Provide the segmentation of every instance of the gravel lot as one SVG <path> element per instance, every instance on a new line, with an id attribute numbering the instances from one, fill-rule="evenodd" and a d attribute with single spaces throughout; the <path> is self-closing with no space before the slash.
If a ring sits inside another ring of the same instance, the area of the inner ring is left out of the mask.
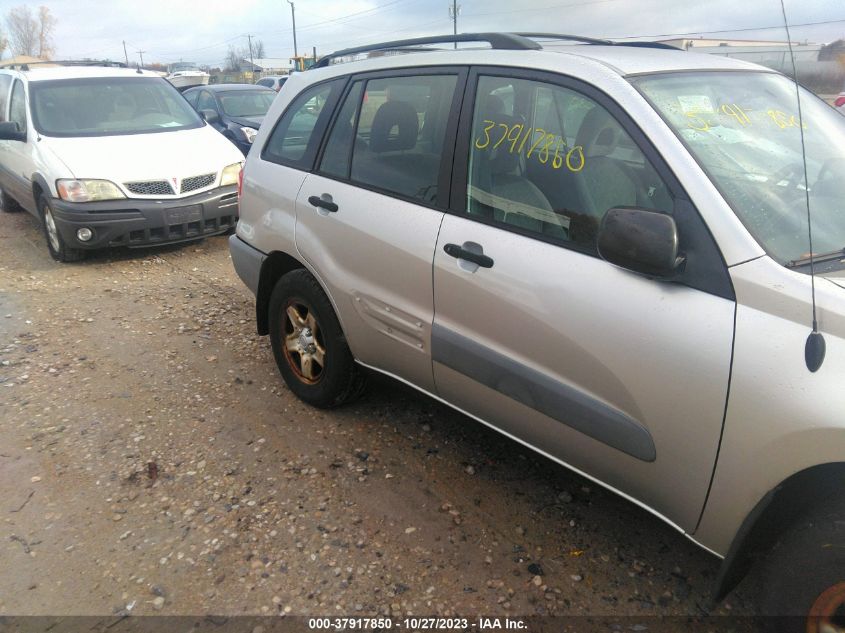
<path id="1" fill-rule="evenodd" d="M 253 298 L 233 272 L 224 236 L 177 247 L 102 253 L 78 265 L 62 265 L 51 261 L 36 221 L 26 213 L 1 214 L 0 224 L 0 614 L 131 614 L 524 615 L 703 615 L 719 562 L 646 512 L 453 411 L 391 380 L 374 377 L 363 400 L 334 412 L 314 410 L 294 399 L 278 376 L 267 339 L 255 335 Z M 738 591 L 713 613 L 748 613 L 747 601 Z"/>

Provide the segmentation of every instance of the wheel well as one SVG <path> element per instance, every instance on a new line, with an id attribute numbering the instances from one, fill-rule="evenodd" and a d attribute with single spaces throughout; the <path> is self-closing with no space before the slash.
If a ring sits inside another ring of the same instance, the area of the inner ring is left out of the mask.
<path id="1" fill-rule="evenodd" d="M 303 264 L 288 254 L 280 252 L 272 252 L 265 260 L 262 265 L 256 296 L 256 310 L 257 330 L 260 335 L 269 335 L 269 316 L 268 312 L 270 297 L 277 281 L 284 275 L 293 270 L 304 268 Z"/>
<path id="2" fill-rule="evenodd" d="M 776 544 L 780 536 L 794 526 L 801 518 L 805 517 L 827 499 L 840 493 L 845 482 L 845 463 L 831 463 L 812 467 L 793 475 L 766 494 L 745 519 L 721 567 L 714 596 L 718 602 L 733 590 L 759 560 L 765 557 Z"/>

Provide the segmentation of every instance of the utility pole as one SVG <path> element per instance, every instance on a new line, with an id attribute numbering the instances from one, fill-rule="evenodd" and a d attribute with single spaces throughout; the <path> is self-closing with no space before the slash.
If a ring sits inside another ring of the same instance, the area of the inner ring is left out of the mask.
<path id="1" fill-rule="evenodd" d="M 143 53 L 147 52 L 148 51 L 138 50 L 137 53 L 139 54 L 140 58 L 141 68 L 145 67 L 144 66 L 143 57 Z"/>
<path id="2" fill-rule="evenodd" d="M 125 56 L 125 60 L 127 67 L 129 66 L 128 57 L 125 40 L 121 43 L 123 43 L 124 52 Z"/>
<path id="3" fill-rule="evenodd" d="M 253 50 L 251 42 L 251 35 L 247 35 L 249 48 L 250 60 L 251 67 L 250 68 L 250 75 L 254 80 L 254 75 L 255 69 L 253 57 Z"/>
<path id="4" fill-rule="evenodd" d="M 292 21 L 293 32 L 294 52 L 294 58 L 298 57 L 297 43 L 296 36 L 295 13 L 295 8 L 293 0 L 286 0 L 290 5 L 291 9 Z"/>
<path id="5" fill-rule="evenodd" d="M 456 37 L 457 33 L 457 17 L 460 11 L 461 7 L 457 4 L 457 0 L 452 0 L 452 4 L 449 8 L 449 15 L 453 22 L 453 33 Z M 454 42 L 454 48 L 457 49 L 457 42 Z"/>

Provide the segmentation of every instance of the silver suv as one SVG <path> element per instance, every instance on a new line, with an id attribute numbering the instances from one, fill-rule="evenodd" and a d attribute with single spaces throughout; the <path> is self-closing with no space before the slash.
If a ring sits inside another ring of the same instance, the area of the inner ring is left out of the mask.
<path id="1" fill-rule="evenodd" d="M 822 617 L 841 624 L 845 607 L 845 217 L 845 120 L 828 105 L 778 73 L 747 63 L 640 43 L 635 46 L 571 37 L 579 44 L 543 50 L 538 35 L 484 34 L 411 40 L 337 52 L 306 73 L 295 74 L 269 112 L 244 169 L 237 230 L 229 243 L 236 271 L 255 295 L 258 332 L 268 334 L 282 376 L 295 395 L 317 407 L 339 406 L 362 391 L 365 367 L 397 378 L 628 498 L 724 560 L 716 597 L 727 595 L 754 565 L 763 573 L 760 612 Z M 485 40 L 491 48 L 420 51 L 420 46 L 453 41 Z M 783 620 L 782 626 L 804 628 L 804 621 Z"/>

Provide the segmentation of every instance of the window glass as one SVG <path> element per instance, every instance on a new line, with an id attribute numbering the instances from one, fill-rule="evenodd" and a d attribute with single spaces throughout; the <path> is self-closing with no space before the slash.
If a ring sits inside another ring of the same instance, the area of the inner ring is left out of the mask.
<path id="1" fill-rule="evenodd" d="M 320 84 L 304 91 L 292 103 L 280 119 L 267 142 L 263 155 L 266 160 L 310 168 L 319 140 L 313 134 L 319 123 L 323 125 L 330 112 L 325 107 L 332 93 L 342 84 L 342 79 L 333 82 Z"/>
<path id="2" fill-rule="evenodd" d="M 265 86 L 268 87 L 272 87 L 274 82 L 273 79 L 260 79 L 257 83 L 257 85 Z"/>
<path id="3" fill-rule="evenodd" d="M 605 213 L 612 207 L 637 206 L 671 213 L 672 201 L 662 180 L 624 129 L 602 106 L 575 91 L 545 83 L 511 78 L 481 77 L 478 84 L 470 152 L 467 213 L 549 238 L 569 242 L 581 249 L 594 252 L 597 229 Z"/>
<path id="4" fill-rule="evenodd" d="M 5 74 L 0 74 L 0 122 L 6 121 L 6 108 L 8 101 L 9 91 L 12 81 L 12 76 Z"/>
<path id="5" fill-rule="evenodd" d="M 354 84 L 347 97 L 340 111 L 331 133 L 323 155 L 320 170 L 324 174 L 345 179 L 349 177 L 349 170 L 353 147 L 353 138 L 357 147 L 363 151 L 365 147 L 365 142 L 354 134 L 356 120 L 361 100 L 364 82 L 360 81 Z"/>
<path id="6" fill-rule="evenodd" d="M 12 91 L 10 102 L 10 112 L 9 121 L 17 122 L 21 131 L 27 131 L 26 103 L 23 85 L 21 81 L 16 80 Z"/>
<path id="7" fill-rule="evenodd" d="M 203 125 L 197 114 L 171 84 L 162 78 L 138 77 L 96 77 L 30 82 L 31 107 L 35 127 L 44 135 L 62 137 L 81 137 L 162 132 L 197 128 Z"/>
<path id="8" fill-rule="evenodd" d="M 237 90 L 217 93 L 220 100 L 221 106 L 226 115 L 238 117 L 246 117 L 265 116 L 273 101 L 276 96 L 276 92 L 269 90 Z"/>
<path id="9" fill-rule="evenodd" d="M 195 91 L 191 92 L 190 91 L 182 94 L 192 107 L 196 108 L 199 95 L 199 91 Z"/>
<path id="10" fill-rule="evenodd" d="M 455 75 L 400 77 L 368 81 L 364 92 L 352 156 L 351 173 L 352 180 L 407 197 L 433 203 L 436 199 L 439 170 L 447 126 L 457 80 Z"/>
<path id="11" fill-rule="evenodd" d="M 210 110 L 217 111 L 217 106 L 214 97 L 207 91 L 204 90 L 200 92 L 199 97 L 197 101 L 197 110 Z"/>

